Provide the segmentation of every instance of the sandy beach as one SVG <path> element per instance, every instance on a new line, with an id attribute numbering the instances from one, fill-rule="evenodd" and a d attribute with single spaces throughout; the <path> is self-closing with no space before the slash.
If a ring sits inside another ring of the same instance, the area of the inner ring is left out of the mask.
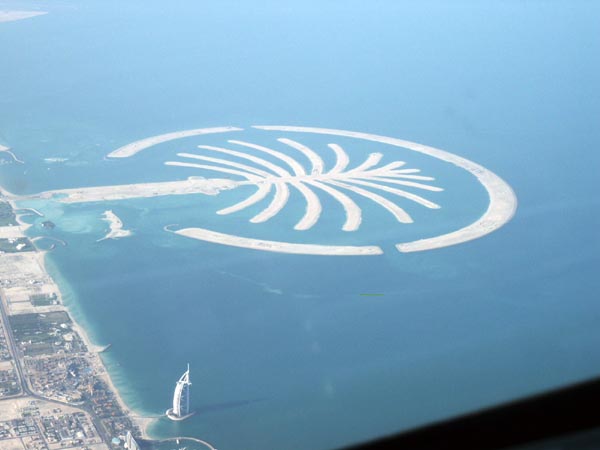
<path id="1" fill-rule="evenodd" d="M 79 334 L 89 351 L 93 354 L 94 364 L 98 376 L 109 386 L 121 408 L 135 423 L 139 427 L 142 434 L 142 438 L 146 439 L 150 439 L 147 432 L 149 426 L 156 418 L 147 418 L 139 416 L 130 410 L 120 394 L 104 364 L 99 354 L 105 349 L 105 346 L 98 345 L 93 343 L 86 331 L 75 319 L 72 314 L 69 314 L 71 318 L 73 330 Z M 38 252 L 40 264 L 45 271 L 45 263 L 44 261 L 46 252 Z M 56 290 L 60 303 L 63 304 L 61 292 L 56 285 Z M 64 310 L 68 311 L 68 308 L 64 307 Z"/>
<path id="2" fill-rule="evenodd" d="M 150 439 L 147 433 L 148 426 L 157 418 L 145 417 L 136 414 L 129 409 L 116 387 L 99 354 L 106 347 L 93 343 L 86 331 L 75 319 L 73 315 L 69 313 L 72 322 L 71 326 L 73 331 L 79 335 L 85 344 L 91 356 L 92 364 L 97 375 L 109 386 L 121 408 L 134 422 L 140 429 L 143 439 Z M 19 258 L 26 276 L 44 280 L 43 291 L 55 293 L 59 303 L 53 306 L 35 307 L 29 303 L 24 310 L 22 306 L 15 312 L 22 313 L 54 311 L 64 311 L 69 312 L 68 308 L 64 306 L 62 294 L 59 287 L 49 275 L 46 268 L 45 259 L 48 252 L 39 250 L 31 252 L 14 255 Z M 105 211 L 105 217 L 111 224 L 111 232 L 127 232 L 121 229 L 122 223 L 112 211 Z M 18 230 L 21 236 L 25 236 L 25 231 L 33 225 L 24 222 L 19 218 L 24 214 L 17 214 L 18 226 L 6 227 L 0 227 L 4 229 L 9 228 L 14 236 L 13 229 Z M 8 200 L 15 211 L 19 209 L 13 200 Z"/>

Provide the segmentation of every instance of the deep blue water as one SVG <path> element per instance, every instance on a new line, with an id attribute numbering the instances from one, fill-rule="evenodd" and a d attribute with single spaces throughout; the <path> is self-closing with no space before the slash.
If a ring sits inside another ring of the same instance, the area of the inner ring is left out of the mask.
<path id="1" fill-rule="evenodd" d="M 114 345 L 104 359 L 130 407 L 145 414 L 161 414 L 169 405 L 173 384 L 190 361 L 195 417 L 178 425 L 163 419 L 152 431 L 156 436 L 190 435 L 206 439 L 221 449 L 326 449 L 397 431 L 600 374 L 599 219 L 596 179 L 600 164 L 600 91 L 600 34 L 594 21 L 600 7 L 592 2 L 366 2 L 147 2 L 67 1 L 42 6 L 50 15 L 0 25 L 0 144 L 8 145 L 27 163 L 0 165 L 1 184 L 12 192 L 26 194 L 58 188 L 164 180 L 196 174 L 161 165 L 165 158 L 200 143 L 216 145 L 225 141 L 218 136 L 167 144 L 125 161 L 105 161 L 106 153 L 136 139 L 176 130 L 225 125 L 286 124 L 347 129 L 397 137 L 442 148 L 480 163 L 504 178 L 514 188 L 520 203 L 515 219 L 492 235 L 458 246 L 415 254 L 397 254 L 391 245 L 413 231 L 391 227 L 392 221 L 379 209 L 366 207 L 364 229 L 358 237 L 338 235 L 340 211 L 327 216 L 305 239 L 289 231 L 303 210 L 299 201 L 263 227 L 246 223 L 250 212 L 224 218 L 213 212 L 244 197 L 242 190 L 207 196 L 145 199 L 61 207 L 53 203 L 35 203 L 58 226 L 52 233 L 70 244 L 49 254 L 49 265 L 74 313 L 98 343 Z M 247 235 L 381 245 L 386 254 L 378 257 L 309 257 L 260 252 L 202 243 L 163 232 L 162 227 L 173 222 Z M 423 230 L 440 232 L 471 221 L 485 210 L 485 194 L 469 176 L 416 156 L 411 162 L 432 173 L 447 190 L 438 197 L 459 212 Z M 100 213 L 112 208 L 135 234 L 123 240 L 95 242 L 107 232 Z M 36 2 L 0 2 L 26 10 Z M 415 218 L 426 222 L 427 213 L 414 208 Z M 245 137 L 272 140 L 250 130 Z M 370 292 L 386 294 L 375 298 L 359 295 Z M 69 158 L 63 162 L 44 161 L 53 157 Z M 35 225 L 32 234 L 49 233 Z"/>

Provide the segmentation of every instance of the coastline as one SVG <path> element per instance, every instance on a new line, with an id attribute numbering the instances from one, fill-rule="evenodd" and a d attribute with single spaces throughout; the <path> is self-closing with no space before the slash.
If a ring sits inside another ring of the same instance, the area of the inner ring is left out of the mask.
<path id="1" fill-rule="evenodd" d="M 53 284 L 59 301 L 60 309 L 68 313 L 71 320 L 71 326 L 73 331 L 77 333 L 85 345 L 94 363 L 94 366 L 97 370 L 96 376 L 107 385 L 124 414 L 140 429 L 140 437 L 145 440 L 152 440 L 148 433 L 148 429 L 152 423 L 159 418 L 144 416 L 129 408 L 119 390 L 116 386 L 105 363 L 99 354 L 107 348 L 103 346 L 94 343 L 86 330 L 77 320 L 70 308 L 65 305 L 61 289 L 54 278 L 49 274 L 46 263 L 46 258 L 48 251 L 37 249 L 37 246 L 34 252 L 36 260 L 40 267 Z M 19 228 L 22 234 L 26 236 L 26 231 L 33 225 L 21 220 L 22 214 L 16 213 L 16 220 L 18 224 L 15 228 Z M 4 195 L 4 200 L 8 202 L 15 211 L 20 209 L 15 198 L 8 198 Z M 120 232 L 125 232 L 129 235 L 129 231 L 117 229 L 113 230 L 114 222 L 111 221 L 111 233 L 115 231 Z"/>

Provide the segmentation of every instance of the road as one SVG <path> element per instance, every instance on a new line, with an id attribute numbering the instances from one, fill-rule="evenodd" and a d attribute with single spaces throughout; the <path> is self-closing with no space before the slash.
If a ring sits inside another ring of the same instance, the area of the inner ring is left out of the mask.
<path id="1" fill-rule="evenodd" d="M 10 397 L 15 398 L 25 396 L 39 400 L 63 406 L 73 407 L 74 405 L 41 396 L 30 389 L 29 385 L 20 360 L 19 353 L 9 321 L 7 311 L 5 305 L 5 297 L 0 290 L 0 318 L 6 331 L 7 341 L 8 346 L 13 358 L 14 364 L 19 380 L 22 394 Z M 96 429 L 98 434 L 104 443 L 110 445 L 110 438 L 106 433 L 100 421 L 91 408 L 84 405 L 77 405 L 76 407 L 88 413 Z"/>

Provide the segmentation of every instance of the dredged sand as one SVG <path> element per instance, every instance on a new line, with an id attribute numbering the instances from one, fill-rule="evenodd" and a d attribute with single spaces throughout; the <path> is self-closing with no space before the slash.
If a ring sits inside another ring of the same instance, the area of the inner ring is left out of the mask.
<path id="1" fill-rule="evenodd" d="M 222 190 L 230 189 L 238 185 L 234 181 L 223 179 L 205 179 L 193 177 L 185 180 L 170 182 L 145 183 L 122 185 L 66 189 L 45 192 L 30 197 L 33 198 L 53 198 L 63 203 L 71 203 L 92 202 L 127 199 L 132 198 L 145 198 L 168 195 L 176 195 L 197 194 L 216 195 Z"/>
<path id="2" fill-rule="evenodd" d="M 177 139 L 188 137 L 201 135 L 235 131 L 242 131 L 242 128 L 228 127 L 217 127 L 213 128 L 207 128 L 188 130 L 168 133 L 151 137 L 136 141 L 121 147 L 106 155 L 111 158 L 123 158 L 130 157 L 148 148 L 161 143 Z"/>
<path id="3" fill-rule="evenodd" d="M 456 231 L 439 236 L 395 245 L 400 252 L 411 252 L 428 250 L 457 244 L 479 238 L 496 230 L 504 225 L 513 217 L 517 207 L 517 198 L 510 186 L 498 176 L 484 167 L 471 161 L 440 149 L 404 140 L 365 133 L 341 130 L 310 127 L 280 126 L 254 126 L 253 128 L 270 131 L 299 132 L 342 136 L 378 142 L 419 152 L 447 162 L 466 170 L 475 176 L 487 191 L 490 201 L 487 209 L 481 217 L 474 223 Z"/>
<path id="4" fill-rule="evenodd" d="M 106 235 L 106 236 L 98 240 L 99 241 L 110 239 L 117 239 L 130 236 L 133 233 L 129 230 L 123 229 L 123 224 L 119 217 L 111 210 L 106 210 L 103 214 L 103 220 L 108 221 L 110 230 Z"/>
<path id="5" fill-rule="evenodd" d="M 323 183 L 313 180 L 307 180 L 306 183 L 318 188 L 327 193 L 339 202 L 345 210 L 346 220 L 342 228 L 343 231 L 354 231 L 358 229 L 362 221 L 362 210 L 350 197 L 338 190 L 330 187 Z"/>
<path id="6" fill-rule="evenodd" d="M 289 190 L 286 184 L 282 182 L 274 182 L 275 190 L 275 194 L 272 201 L 267 207 L 254 217 L 250 219 L 250 222 L 255 223 L 261 223 L 266 221 L 278 214 L 281 209 L 285 206 L 289 198 Z"/>
<path id="7" fill-rule="evenodd" d="M 344 246 L 324 245 L 302 244 L 263 240 L 230 235 L 200 228 L 186 228 L 174 231 L 172 231 L 176 234 L 191 238 L 209 242 L 232 246 L 252 249 L 266 251 L 286 253 L 312 255 L 328 255 L 343 256 L 366 255 L 380 255 L 384 252 L 377 246 Z"/>
<path id="8" fill-rule="evenodd" d="M 47 14 L 47 12 L 41 11 L 14 11 L 0 10 L 0 23 L 5 22 L 16 21 L 34 17 Z"/>

